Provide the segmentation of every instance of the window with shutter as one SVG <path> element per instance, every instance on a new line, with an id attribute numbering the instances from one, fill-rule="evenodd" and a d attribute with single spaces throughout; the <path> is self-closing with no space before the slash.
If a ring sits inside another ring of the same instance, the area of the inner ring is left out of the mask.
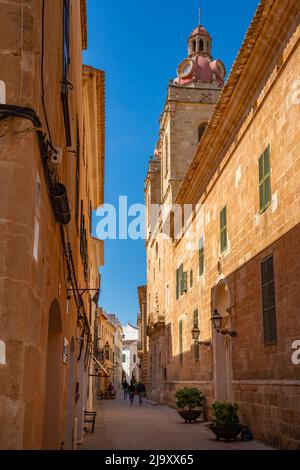
<path id="1" fill-rule="evenodd" d="M 270 147 L 268 146 L 264 153 L 260 156 L 259 161 L 259 195 L 260 213 L 264 212 L 271 204 L 271 193 L 270 170 Z"/>
<path id="2" fill-rule="evenodd" d="M 180 298 L 179 297 L 179 291 L 180 283 L 179 268 L 176 271 L 176 299 Z"/>
<path id="3" fill-rule="evenodd" d="M 262 294 L 263 325 L 264 331 L 264 344 L 273 344 L 277 342 L 277 330 L 276 317 L 275 294 L 275 285 L 274 274 L 273 255 L 264 260 L 261 264 L 261 272 Z"/>
<path id="4" fill-rule="evenodd" d="M 200 276 L 203 275 L 204 271 L 204 242 L 203 235 L 199 241 L 199 274 Z"/>
<path id="5" fill-rule="evenodd" d="M 181 319 L 179 322 L 179 355 L 180 365 L 184 364 L 183 363 L 183 323 Z"/>
<path id="6" fill-rule="evenodd" d="M 227 247 L 227 215 L 226 206 L 221 210 L 220 215 L 220 244 L 221 252 L 225 251 L 225 250 Z"/>

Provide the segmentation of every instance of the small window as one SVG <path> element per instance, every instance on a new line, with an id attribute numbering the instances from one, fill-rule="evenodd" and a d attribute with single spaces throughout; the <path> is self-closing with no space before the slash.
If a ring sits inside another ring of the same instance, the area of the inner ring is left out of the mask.
<path id="1" fill-rule="evenodd" d="M 134 354 L 133 357 L 133 362 L 136 363 L 136 354 Z"/>
<path id="2" fill-rule="evenodd" d="M 126 361 L 126 355 L 124 354 L 122 354 L 122 363 L 125 363 Z"/>
<path id="3" fill-rule="evenodd" d="M 274 273 L 273 256 L 271 256 L 265 260 L 261 264 L 261 272 L 262 294 L 263 323 L 264 333 L 264 341 L 265 345 L 269 344 L 273 344 L 277 342 L 277 328 L 276 319 L 275 296 L 275 288 Z"/>
<path id="4" fill-rule="evenodd" d="M 199 241 L 199 276 L 202 276 L 204 273 L 204 241 L 203 236 L 202 236 Z"/>
<path id="5" fill-rule="evenodd" d="M 227 247 L 227 219 L 226 206 L 221 210 L 220 215 L 220 244 L 221 252 L 225 251 Z"/>
<path id="6" fill-rule="evenodd" d="M 260 213 L 264 212 L 269 206 L 271 202 L 271 194 L 270 171 L 270 148 L 269 145 L 259 159 L 259 191 Z"/>
<path id="7" fill-rule="evenodd" d="M 207 122 L 203 123 L 202 122 L 198 128 L 198 143 L 200 142 L 207 126 Z"/>
<path id="8" fill-rule="evenodd" d="M 196 52 L 196 41 L 193 41 L 193 52 Z"/>
<path id="9" fill-rule="evenodd" d="M 200 52 L 204 50 L 204 44 L 203 39 L 200 39 L 199 42 L 199 50 Z"/>

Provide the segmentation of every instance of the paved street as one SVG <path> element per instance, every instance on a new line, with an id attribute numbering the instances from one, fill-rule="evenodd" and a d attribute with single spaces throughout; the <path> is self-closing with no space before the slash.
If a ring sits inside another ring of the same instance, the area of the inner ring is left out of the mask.
<path id="1" fill-rule="evenodd" d="M 238 450 L 265 450 L 271 448 L 258 441 L 243 442 L 239 441 L 231 442 L 216 441 L 210 430 L 202 423 L 185 424 L 183 420 L 178 416 L 175 410 L 166 406 L 155 405 L 147 401 L 140 408 L 136 396 L 134 405 L 130 408 L 129 401 L 124 401 L 121 397 L 114 400 L 98 400 L 95 408 L 97 412 L 96 425 L 94 434 L 86 433 L 84 443 L 79 449 L 92 450 L 188 450 L 215 450 L 219 449 Z"/>

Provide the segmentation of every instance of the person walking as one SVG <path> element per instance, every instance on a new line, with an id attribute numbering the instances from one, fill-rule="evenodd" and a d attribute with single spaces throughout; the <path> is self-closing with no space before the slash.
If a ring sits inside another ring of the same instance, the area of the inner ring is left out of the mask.
<path id="1" fill-rule="evenodd" d="M 128 395 L 129 384 L 128 383 L 126 379 L 125 379 L 123 383 L 122 382 L 122 386 L 124 394 L 124 400 L 126 400 Z"/>
<path id="2" fill-rule="evenodd" d="M 131 384 L 128 389 L 129 391 L 129 397 L 130 405 L 132 406 L 133 404 L 135 392 L 135 387 L 134 383 L 131 383 Z"/>
<path id="3" fill-rule="evenodd" d="M 142 405 L 143 403 L 144 396 L 145 392 L 145 385 L 141 382 L 139 382 L 137 386 L 137 388 L 139 399 L 139 404 Z"/>

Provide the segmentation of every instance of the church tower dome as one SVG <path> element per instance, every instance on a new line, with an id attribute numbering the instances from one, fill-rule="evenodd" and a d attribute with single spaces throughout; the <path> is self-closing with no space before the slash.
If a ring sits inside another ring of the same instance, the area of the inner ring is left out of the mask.
<path id="1" fill-rule="evenodd" d="M 183 85 L 191 87 L 201 87 L 201 83 L 210 83 L 215 85 L 218 87 L 223 87 L 226 72 L 224 64 L 219 60 L 212 61 L 211 48 L 212 50 L 212 39 L 207 30 L 202 25 L 198 25 L 191 33 L 188 39 L 188 57 L 180 63 L 177 69 L 177 76 L 173 83 L 176 85 Z"/>

